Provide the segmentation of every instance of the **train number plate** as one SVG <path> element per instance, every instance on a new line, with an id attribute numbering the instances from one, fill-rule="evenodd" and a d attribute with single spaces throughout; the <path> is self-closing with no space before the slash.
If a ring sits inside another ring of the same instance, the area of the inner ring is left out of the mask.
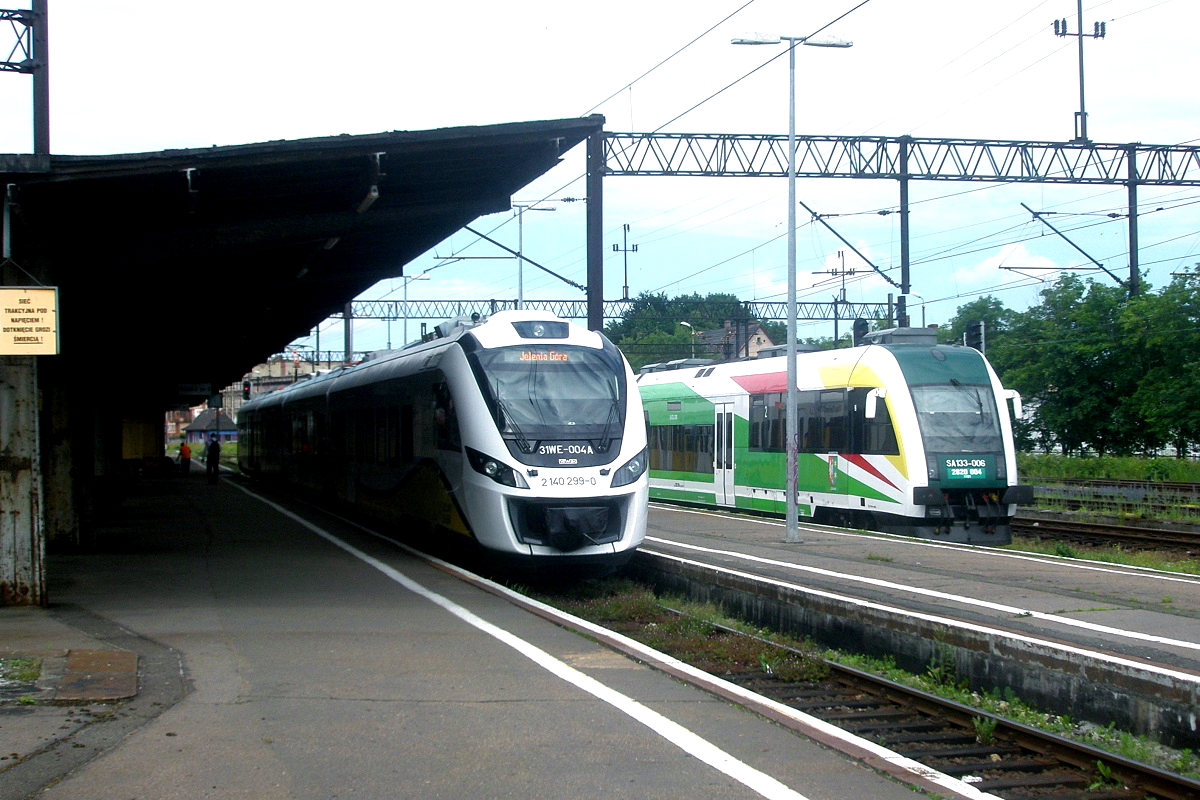
<path id="1" fill-rule="evenodd" d="M 990 477 L 991 469 L 990 459 L 984 458 L 953 458 L 947 457 L 943 461 L 945 479 L 952 480 L 986 480 Z"/>

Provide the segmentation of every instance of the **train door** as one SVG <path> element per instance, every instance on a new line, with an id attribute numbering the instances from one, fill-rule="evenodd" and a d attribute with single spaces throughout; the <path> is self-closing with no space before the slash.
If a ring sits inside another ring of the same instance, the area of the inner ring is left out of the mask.
<path id="1" fill-rule="evenodd" d="M 715 413 L 713 459 L 715 502 L 719 505 L 736 505 L 736 496 L 734 480 L 734 404 L 730 402 L 714 402 Z"/>

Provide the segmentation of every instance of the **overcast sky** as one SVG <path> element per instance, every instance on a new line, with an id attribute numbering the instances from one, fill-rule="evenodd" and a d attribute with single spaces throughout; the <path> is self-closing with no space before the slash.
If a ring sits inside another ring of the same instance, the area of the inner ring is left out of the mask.
<path id="1" fill-rule="evenodd" d="M 787 54 L 713 98 L 709 97 L 782 51 L 782 47 L 734 47 L 729 39 L 752 31 L 801 36 L 821 32 L 854 42 L 852 49 L 800 48 L 797 52 L 798 133 L 1068 141 L 1080 100 L 1077 39 L 1053 35 L 1055 17 L 1079 30 L 1073 0 L 811 0 L 690 0 L 569 4 L 539 1 L 403 3 L 363 0 L 327 2 L 244 0 L 232 5 L 162 0 L 50 0 L 52 152 L 63 154 L 104 154 L 572 117 L 601 112 L 611 131 L 787 133 Z M 1125 211 L 1125 188 L 912 182 L 913 321 L 944 322 L 964 303 L 990 293 L 1010 308 L 1025 309 L 1061 270 L 1080 269 L 1087 260 L 1021 208 L 1057 212 L 1054 225 L 1117 275 L 1128 276 L 1127 241 Z M 629 292 L 732 292 L 747 300 L 782 300 L 786 283 L 786 181 L 781 179 L 608 178 L 605 185 L 606 298 L 620 298 L 625 257 L 612 251 L 629 223 Z M 1084 30 L 1105 21 L 1108 36 L 1084 41 L 1089 138 L 1101 143 L 1194 144 L 1200 141 L 1200 5 L 1193 0 L 1084 0 Z M 886 268 L 899 265 L 898 214 L 895 182 L 826 180 L 800 182 L 798 198 L 822 214 L 869 259 Z M 1155 288 L 1200 260 L 1200 190 L 1141 188 L 1141 262 Z M 514 298 L 517 290 L 515 260 L 441 261 L 449 254 L 496 256 L 500 251 L 461 232 L 395 273 L 431 275 L 409 285 L 409 298 Z M 831 300 L 842 282 L 826 273 L 844 267 L 847 300 L 882 303 L 893 289 L 870 270 L 800 210 L 799 267 L 802 299 Z M 530 258 L 585 283 L 583 204 L 559 203 L 555 212 L 524 216 L 524 248 Z M 29 76 L 0 72 L 0 153 L 32 151 Z M 560 166 L 516 196 L 521 201 L 584 196 L 582 146 Z M 525 266 L 525 297 L 575 300 L 581 292 Z M 518 229 L 510 213 L 477 220 L 478 228 L 515 247 Z M 383 325 L 360 322 L 355 348 L 383 347 Z M 364 297 L 402 297 L 403 277 L 381 283 Z M 802 326 L 801 336 L 831 336 L 832 322 Z M 7 54 L 14 36 L 0 28 L 0 48 Z M 1103 272 L 1079 273 L 1112 284 Z"/>

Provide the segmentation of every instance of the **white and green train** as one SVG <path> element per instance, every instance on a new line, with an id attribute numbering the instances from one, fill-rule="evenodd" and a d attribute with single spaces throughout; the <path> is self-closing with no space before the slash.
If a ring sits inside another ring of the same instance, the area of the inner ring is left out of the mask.
<path id="1" fill-rule="evenodd" d="M 874 343 L 846 349 L 800 353 L 797 358 L 797 504 L 802 520 L 957 542 L 1006 545 L 1011 539 L 1011 521 L 1018 504 L 1032 501 L 1032 488 L 1018 484 L 1008 400 L 1019 415 L 1020 396 L 1003 388 L 987 360 L 973 348 L 937 345 L 932 330 L 896 329 L 870 335 Z M 644 372 L 637 378 L 648 426 L 651 497 L 658 500 L 784 514 L 786 489 L 786 358 L 773 357 L 754 360 Z"/>

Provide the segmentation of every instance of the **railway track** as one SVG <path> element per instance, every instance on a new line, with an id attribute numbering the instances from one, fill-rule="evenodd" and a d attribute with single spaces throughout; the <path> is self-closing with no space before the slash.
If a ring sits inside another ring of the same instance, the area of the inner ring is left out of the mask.
<path id="1" fill-rule="evenodd" d="M 1177 550 L 1189 552 L 1200 552 L 1200 530 L 1175 530 L 1136 526 L 1109 522 L 1088 522 L 1027 513 L 1018 515 L 1012 521 L 1012 530 L 1015 535 L 1052 541 L 1066 541 L 1089 545 L 1106 545 L 1119 544 L 1133 549 L 1152 550 Z"/>
<path id="2" fill-rule="evenodd" d="M 1181 514 L 1195 516 L 1200 523 L 1200 484 L 1179 482 L 1100 479 L 1065 481 L 1053 479 L 1029 478 L 1028 482 L 1035 486 L 1035 495 L 1040 503 L 1050 504 L 1069 510 L 1085 509 L 1094 511 L 1150 517 Z"/>
<path id="3" fill-rule="evenodd" d="M 854 669 L 829 662 L 829 678 L 816 681 L 790 682 L 757 669 L 723 675 L 728 681 L 886 747 L 929 768 L 961 780 L 996 797 L 1012 800 L 1171 800 L 1200 797 L 1199 782 L 1026 726 Z M 732 629 L 716 626 L 722 636 L 747 636 Z"/>

